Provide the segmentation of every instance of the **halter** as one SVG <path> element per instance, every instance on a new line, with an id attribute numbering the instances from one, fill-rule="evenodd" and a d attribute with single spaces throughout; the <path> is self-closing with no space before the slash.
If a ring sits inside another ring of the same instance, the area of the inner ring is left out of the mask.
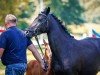
<path id="1" fill-rule="evenodd" d="M 46 22 L 47 24 L 46 25 L 48 28 L 48 16 L 43 13 L 40 13 L 40 15 L 42 15 L 46 17 L 46 19 L 42 22 L 41 22 L 40 26 L 41 25 Z"/>
<path id="2" fill-rule="evenodd" d="M 42 58 L 44 55 L 44 54 L 39 42 L 37 35 L 35 35 L 35 38 L 40 49 L 42 54 Z M 48 17 L 44 14 L 42 13 L 39 14 L 42 15 L 46 17 L 46 21 L 45 19 L 42 23 L 39 24 L 41 25 L 46 22 L 47 22 L 47 26 L 48 24 L 48 19 L 47 21 Z M 34 34 L 37 34 L 39 32 L 34 32 Z"/>
<path id="3" fill-rule="evenodd" d="M 27 30 L 26 28 L 25 34 L 26 32 L 26 36 L 29 38 L 32 38 L 33 33 L 34 34 L 36 35 L 34 35 L 38 45 L 40 49 L 42 54 L 42 58 L 44 59 L 44 54 L 39 42 L 37 35 L 38 32 L 35 32 L 29 28 Z M 39 14 L 42 15 L 46 17 L 46 19 L 42 22 L 39 24 L 41 25 L 46 22 L 48 27 L 48 16 L 42 13 Z M 44 62 L 46 64 L 45 67 L 46 68 L 49 66 L 47 65 L 45 59 Z M 28 34 L 31 33 L 31 35 L 29 37 Z M 44 71 L 47 71 L 45 68 Z"/>
<path id="4" fill-rule="evenodd" d="M 37 35 L 35 35 L 35 38 L 40 49 L 42 54 L 42 58 L 44 59 L 44 54 L 39 42 Z M 48 18 L 45 14 L 41 13 L 39 14 L 42 15 L 46 17 L 46 19 L 39 25 L 41 25 L 46 22 L 48 27 Z M 45 59 L 44 62 L 46 64 L 45 67 L 46 68 L 49 66 L 47 65 Z M 33 33 L 36 34 L 36 32 Z M 45 71 L 47 71 L 46 69 Z"/>
<path id="5" fill-rule="evenodd" d="M 30 38 L 32 38 L 32 35 L 36 36 L 37 36 L 38 31 L 37 33 L 35 30 L 35 32 L 32 30 L 31 30 L 30 26 L 29 28 L 25 30 L 26 35 Z M 39 24 L 41 25 L 46 22 L 48 27 L 48 19 L 47 15 L 46 15 L 42 13 L 39 14 L 42 15 L 46 17 L 46 19 L 42 22 Z M 36 31 L 38 29 L 37 27 Z M 28 34 L 31 33 L 30 35 Z M 35 34 L 36 35 L 34 35 L 34 34 Z"/>

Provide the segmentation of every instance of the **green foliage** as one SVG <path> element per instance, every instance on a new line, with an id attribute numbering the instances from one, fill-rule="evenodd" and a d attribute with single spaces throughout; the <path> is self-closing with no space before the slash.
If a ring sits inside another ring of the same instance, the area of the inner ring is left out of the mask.
<path id="1" fill-rule="evenodd" d="M 9 0 L 10 1 L 6 0 L 0 0 L 0 23 L 1 25 L 4 21 L 5 15 L 11 13 L 13 14 L 15 11 L 12 9 L 16 7 L 17 1 Z M 14 3 L 14 6 L 11 5 Z M 15 3 L 16 3 L 16 4 L 15 5 Z"/>
<path id="2" fill-rule="evenodd" d="M 0 70 L 6 69 L 5 68 L 5 67 L 1 62 L 0 60 Z"/>
<path id="3" fill-rule="evenodd" d="M 20 18 L 27 18 L 31 17 L 31 16 L 34 12 L 35 11 L 35 7 L 33 2 L 28 2 L 26 7 L 26 5 L 19 6 L 21 7 L 19 8 L 21 12 L 18 16 Z M 24 7 L 24 8 L 23 9 L 23 7 Z"/>
<path id="4" fill-rule="evenodd" d="M 92 21 L 94 23 L 100 24 L 100 16 L 96 17 L 94 17 Z"/>
<path id="5" fill-rule="evenodd" d="M 19 21 L 18 24 L 18 28 L 23 29 L 21 30 L 25 30 L 28 26 L 28 24 L 24 21 Z"/>
<path id="6" fill-rule="evenodd" d="M 86 11 L 84 12 L 84 16 L 87 22 L 90 22 L 100 24 L 100 0 L 84 0 L 83 4 L 82 4 Z"/>
<path id="7" fill-rule="evenodd" d="M 81 16 L 81 15 L 84 11 L 84 8 L 81 7 L 79 3 L 79 0 L 49 0 L 51 1 L 47 1 L 47 5 L 51 7 L 53 13 L 55 14 L 62 20 L 67 24 L 77 24 L 85 22 L 84 21 Z"/>
<path id="8" fill-rule="evenodd" d="M 34 13 L 34 10 L 35 10 L 35 6 L 34 6 L 34 3 L 31 1 L 30 0 L 0 0 L 0 25 L 4 24 L 4 19 L 5 19 L 5 17 L 7 14 L 14 14 L 18 18 L 19 21 L 21 18 L 22 22 L 20 22 L 18 23 L 19 25 L 18 27 L 20 27 L 21 29 L 24 29 L 25 27 L 27 27 L 27 23 L 26 23 L 23 18 L 29 18 Z M 24 27 L 22 27 L 23 25 Z M 23 22 L 23 24 L 22 23 Z M 24 23 L 25 22 L 25 23 Z M 21 24 L 20 23 L 21 23 Z M 21 27 L 20 27 L 21 26 Z"/>

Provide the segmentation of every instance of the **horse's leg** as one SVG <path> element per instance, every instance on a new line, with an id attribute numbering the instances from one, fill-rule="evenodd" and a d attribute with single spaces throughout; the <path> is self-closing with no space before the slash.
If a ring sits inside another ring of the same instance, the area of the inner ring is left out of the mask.
<path id="1" fill-rule="evenodd" d="M 96 71 L 85 71 L 83 72 L 82 72 L 78 75 L 97 75 L 98 72 Z"/>
<path id="2" fill-rule="evenodd" d="M 62 71 L 55 72 L 55 75 L 78 75 L 78 74 L 70 69 L 66 69 L 68 70 Z"/>
<path id="3" fill-rule="evenodd" d="M 76 70 L 72 71 L 74 70 L 71 70 L 64 72 L 64 75 L 79 75 L 77 71 Z"/>

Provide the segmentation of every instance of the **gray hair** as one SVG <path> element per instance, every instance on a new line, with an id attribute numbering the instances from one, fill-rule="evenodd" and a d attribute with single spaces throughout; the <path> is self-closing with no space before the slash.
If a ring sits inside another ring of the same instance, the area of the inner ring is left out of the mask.
<path id="1" fill-rule="evenodd" d="M 5 18 L 5 23 L 9 22 L 16 23 L 17 22 L 17 18 L 13 15 L 11 14 L 7 14 Z"/>

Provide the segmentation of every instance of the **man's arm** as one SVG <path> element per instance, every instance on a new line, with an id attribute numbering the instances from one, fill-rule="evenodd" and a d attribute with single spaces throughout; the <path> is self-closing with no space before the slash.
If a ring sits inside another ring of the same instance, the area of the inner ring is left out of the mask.
<path id="1" fill-rule="evenodd" d="M 39 64 L 40 63 L 42 68 L 45 69 L 45 67 L 43 66 L 45 66 L 44 62 L 41 57 L 35 46 L 32 44 L 28 46 L 28 48 L 32 53 L 34 57 L 35 57 L 38 62 L 39 60 Z"/>
<path id="2" fill-rule="evenodd" d="M 4 50 L 3 48 L 0 48 L 0 59 L 2 57 Z"/>
<path id="3" fill-rule="evenodd" d="M 1 58 L 6 47 L 6 41 L 7 43 L 6 34 L 4 31 L 0 36 L 0 58 Z"/>

